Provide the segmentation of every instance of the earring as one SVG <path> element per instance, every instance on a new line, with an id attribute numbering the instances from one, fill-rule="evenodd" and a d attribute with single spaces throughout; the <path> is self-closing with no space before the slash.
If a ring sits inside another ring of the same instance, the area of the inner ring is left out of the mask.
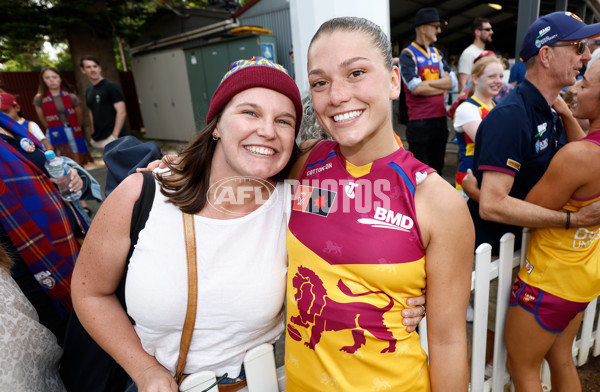
<path id="1" fill-rule="evenodd" d="M 212 138 L 214 141 L 218 141 L 219 139 L 220 138 L 215 135 L 217 134 L 212 134 Z"/>

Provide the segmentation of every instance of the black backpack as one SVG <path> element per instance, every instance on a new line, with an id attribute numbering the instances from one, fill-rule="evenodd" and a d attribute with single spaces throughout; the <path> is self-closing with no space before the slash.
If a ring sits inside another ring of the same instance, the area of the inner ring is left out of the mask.
<path id="1" fill-rule="evenodd" d="M 60 373 L 67 391 L 72 392 L 123 392 L 129 377 L 119 364 L 94 341 L 85 330 L 73 310 L 68 321 L 64 344 L 64 354 L 61 362 Z M 133 208 L 130 234 L 131 244 L 123 277 L 117 289 L 116 294 L 125 311 L 125 281 L 128 265 L 140 232 L 144 228 L 153 204 L 155 189 L 155 182 L 152 174 L 148 172 L 143 172 L 143 184 L 139 199 L 135 203 Z"/>

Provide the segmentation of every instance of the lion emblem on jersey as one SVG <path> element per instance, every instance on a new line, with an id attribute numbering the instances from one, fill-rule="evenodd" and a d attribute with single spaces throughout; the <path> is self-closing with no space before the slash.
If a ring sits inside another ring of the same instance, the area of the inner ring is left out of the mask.
<path id="1" fill-rule="evenodd" d="M 323 332 L 332 331 L 352 330 L 352 334 L 354 341 L 353 345 L 341 347 L 340 350 L 352 354 L 367 342 L 363 331 L 367 331 L 380 340 L 389 342 L 388 347 L 384 348 L 380 353 L 395 352 L 396 346 L 396 340 L 384 322 L 383 315 L 393 307 L 394 301 L 388 294 L 389 304 L 382 308 L 363 302 L 356 302 L 342 303 L 334 301 L 329 297 L 321 279 L 311 270 L 300 265 L 292 280 L 295 291 L 294 297 L 297 302 L 299 314 L 290 318 L 291 323 L 287 327 L 289 336 L 293 339 L 299 341 L 301 336 L 292 324 L 306 328 L 310 328 L 310 340 L 304 344 L 312 350 L 319 343 Z M 374 294 L 386 294 L 382 291 L 371 291 L 355 294 L 339 279 L 337 286 L 342 293 L 350 297 L 359 297 Z"/>

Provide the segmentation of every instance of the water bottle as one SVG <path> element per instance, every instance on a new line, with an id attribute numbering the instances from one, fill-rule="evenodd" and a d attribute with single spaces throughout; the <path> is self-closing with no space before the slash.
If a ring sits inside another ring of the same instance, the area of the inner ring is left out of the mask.
<path id="1" fill-rule="evenodd" d="M 70 167 L 64 163 L 63 157 L 57 157 L 52 149 L 44 152 L 46 159 L 45 166 L 49 174 L 54 180 L 54 182 L 58 185 L 59 191 L 63 199 L 70 202 L 77 200 L 81 197 L 82 191 L 69 191 L 70 176 L 68 174 L 70 170 Z"/>

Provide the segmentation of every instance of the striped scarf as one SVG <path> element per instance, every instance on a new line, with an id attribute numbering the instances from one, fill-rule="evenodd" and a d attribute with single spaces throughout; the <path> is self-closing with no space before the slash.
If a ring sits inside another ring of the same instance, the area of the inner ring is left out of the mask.
<path id="1" fill-rule="evenodd" d="M 31 272 L 38 282 L 56 305 L 62 317 L 66 317 L 72 310 L 70 294 L 70 282 L 75 261 L 78 254 L 78 247 L 62 200 L 54 185 L 43 172 L 3 139 L 0 137 L 0 156 L 2 160 L 0 167 L 0 222 Z M 0 113 L 0 126 L 15 134 L 25 135 L 29 132 L 22 126 L 3 113 Z"/>
<path id="2" fill-rule="evenodd" d="M 52 145 L 58 145 L 67 144 L 68 140 L 64 130 L 64 126 L 59 115 L 54 99 L 48 90 L 42 100 L 42 107 L 48 126 L 50 141 Z M 77 150 L 72 153 L 84 154 L 89 152 L 85 140 L 84 135 L 75 113 L 69 93 L 61 89 L 60 94 L 63 104 L 68 122 L 73 131 L 73 135 L 75 140 Z"/>

